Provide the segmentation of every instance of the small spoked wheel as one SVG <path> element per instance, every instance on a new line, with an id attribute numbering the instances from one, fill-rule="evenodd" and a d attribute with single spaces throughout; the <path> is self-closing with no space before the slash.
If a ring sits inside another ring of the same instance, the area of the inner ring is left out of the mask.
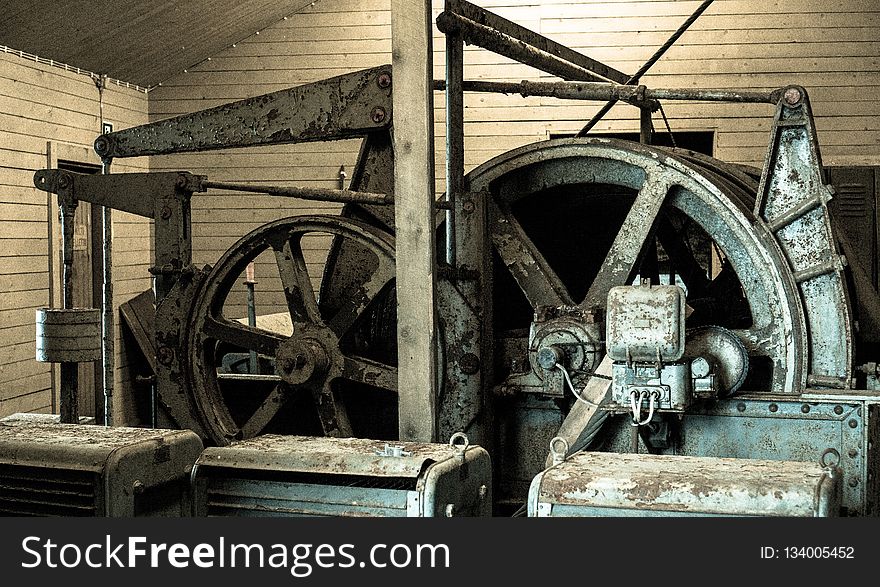
<path id="1" fill-rule="evenodd" d="M 311 418 L 326 436 L 347 437 L 355 435 L 345 397 L 374 392 L 396 402 L 397 377 L 396 354 L 386 351 L 397 344 L 385 340 L 385 352 L 378 352 L 365 341 L 364 330 L 393 309 L 395 269 L 393 237 L 357 221 L 333 216 L 300 216 L 272 222 L 249 233 L 224 254 L 208 275 L 195 299 L 186 338 L 188 384 L 195 410 L 201 415 L 210 439 L 219 444 L 255 436 L 289 413 L 291 406 L 312 411 Z M 319 279 L 327 280 L 320 251 L 326 249 L 326 239 L 341 240 L 360 257 L 357 274 L 346 279 L 346 292 L 335 291 L 332 303 L 321 303 L 315 293 Z M 248 324 L 241 277 L 251 262 L 257 266 L 259 311 L 254 324 Z M 230 357 L 250 356 L 249 368 L 229 370 Z"/>

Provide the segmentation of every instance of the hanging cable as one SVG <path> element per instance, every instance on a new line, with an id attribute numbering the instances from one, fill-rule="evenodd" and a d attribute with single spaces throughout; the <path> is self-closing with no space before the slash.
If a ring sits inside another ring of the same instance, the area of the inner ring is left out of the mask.
<path id="1" fill-rule="evenodd" d="M 673 147 L 677 149 L 677 144 L 667 117 L 663 108 L 662 103 L 658 102 L 659 106 L 659 110 L 663 120 L 669 136 Z"/>

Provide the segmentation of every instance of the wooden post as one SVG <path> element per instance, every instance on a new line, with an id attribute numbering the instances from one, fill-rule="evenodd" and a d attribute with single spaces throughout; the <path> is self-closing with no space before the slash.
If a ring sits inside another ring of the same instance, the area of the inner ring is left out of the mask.
<path id="1" fill-rule="evenodd" d="M 391 0 L 391 12 L 394 89 L 393 93 L 396 254 L 397 287 L 399 432 L 401 440 L 429 442 L 436 440 L 436 428 L 435 299 L 435 250 L 433 89 L 431 0 Z"/>

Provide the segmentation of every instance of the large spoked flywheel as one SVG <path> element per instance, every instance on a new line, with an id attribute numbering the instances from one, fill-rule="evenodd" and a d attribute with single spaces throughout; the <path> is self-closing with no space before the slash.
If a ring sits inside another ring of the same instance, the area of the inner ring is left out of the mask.
<path id="1" fill-rule="evenodd" d="M 786 260 L 769 229 L 752 214 L 758 181 L 743 168 L 688 152 L 652 148 L 629 142 L 600 139 L 563 139 L 524 146 L 489 161 L 468 174 L 470 192 L 489 195 L 489 232 L 495 249 L 495 328 L 497 340 L 505 340 L 498 383 L 506 388 L 529 387 L 524 374 L 542 375 L 531 348 L 529 357 L 516 356 L 514 340 L 530 338 L 533 346 L 546 340 L 572 349 L 569 361 L 576 379 L 587 377 L 601 357 L 602 320 L 609 288 L 630 283 L 635 275 L 656 283 L 673 281 L 686 287 L 689 308 L 688 327 L 711 325 L 725 327 L 737 335 L 753 357 L 752 389 L 791 394 L 804 389 L 807 372 L 807 336 L 797 288 Z"/>
<path id="2" fill-rule="evenodd" d="M 395 267 L 393 236 L 353 220 L 330 216 L 304 216 L 284 219 L 257 228 L 237 242 L 214 266 L 195 297 L 185 344 L 187 363 L 184 368 L 192 402 L 211 440 L 220 444 L 270 431 L 319 434 L 341 437 L 363 434 L 382 436 L 370 420 L 392 420 L 396 432 L 396 418 L 387 418 L 387 412 L 396 410 L 397 370 L 393 344 L 377 345 L 364 336 L 374 322 L 382 322 L 393 302 Z M 323 270 L 319 250 L 331 240 L 345 240 L 351 254 L 359 256 L 358 273 L 346 280 L 348 290 L 336 293 L 334 304 L 320 304 L 315 292 Z M 249 263 L 256 263 L 258 278 L 257 298 L 261 314 L 254 325 L 248 325 L 241 300 L 242 278 Z M 231 358 L 251 355 L 249 369 L 229 369 Z M 264 308 L 277 311 L 264 315 Z"/>

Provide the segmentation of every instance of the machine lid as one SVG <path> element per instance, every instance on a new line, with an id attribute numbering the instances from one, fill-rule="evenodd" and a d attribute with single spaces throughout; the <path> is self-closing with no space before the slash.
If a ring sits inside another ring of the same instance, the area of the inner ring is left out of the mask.
<path id="1" fill-rule="evenodd" d="M 816 463 L 751 459 L 587 452 L 580 452 L 544 472 L 537 497 L 538 502 L 560 504 L 656 511 L 707 513 L 726 515 L 763 515 L 810 516 L 831 506 L 819 502 L 836 493 L 829 489 L 839 482 L 838 475 Z"/>
<path id="2" fill-rule="evenodd" d="M 238 469 L 254 469 L 304 473 L 350 475 L 377 477 L 399 477 L 416 478 L 431 464 L 459 457 L 464 447 L 444 444 L 368 440 L 370 439 L 264 435 L 233 443 L 228 446 L 207 448 L 197 462 L 197 467 L 218 467 Z M 400 456 L 389 456 L 396 453 Z"/>
<path id="3" fill-rule="evenodd" d="M 171 430 L 122 427 L 109 427 L 79 424 L 62 424 L 41 419 L 24 418 L 14 415 L 0 420 L 0 463 L 53 468 L 100 471 L 112 453 L 119 449 L 149 442 L 154 446 L 155 442 L 164 443 L 171 442 L 173 437 L 184 435 L 189 436 L 192 432 Z"/>

